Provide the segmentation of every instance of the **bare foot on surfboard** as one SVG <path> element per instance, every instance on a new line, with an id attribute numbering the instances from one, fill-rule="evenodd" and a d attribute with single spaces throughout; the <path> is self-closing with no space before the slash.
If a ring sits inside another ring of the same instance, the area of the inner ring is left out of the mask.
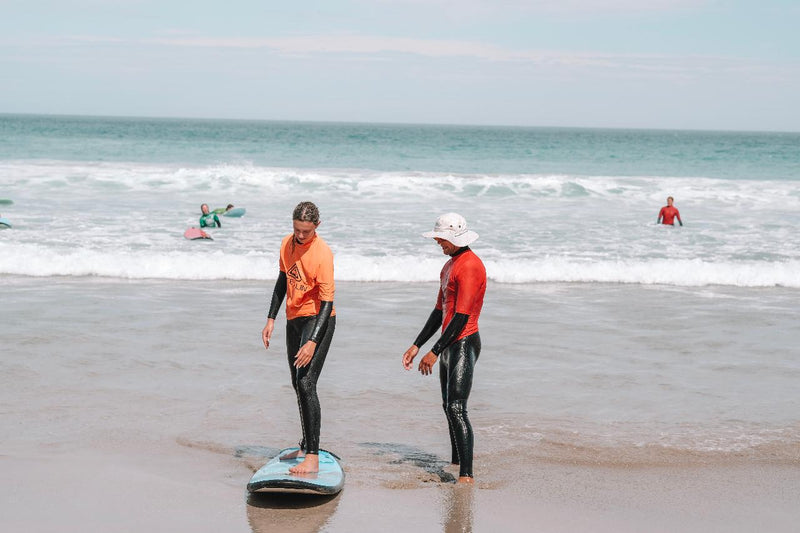
<path id="1" fill-rule="evenodd" d="M 303 462 L 289 469 L 289 472 L 296 474 L 315 473 L 319 471 L 319 456 L 314 454 L 307 454 Z"/>

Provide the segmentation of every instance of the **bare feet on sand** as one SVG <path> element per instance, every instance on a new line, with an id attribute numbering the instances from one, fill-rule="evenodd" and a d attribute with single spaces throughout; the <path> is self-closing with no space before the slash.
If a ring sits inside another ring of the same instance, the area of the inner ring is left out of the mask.
<path id="1" fill-rule="evenodd" d="M 315 454 L 307 454 L 302 462 L 295 466 L 290 468 L 289 471 L 294 474 L 315 473 L 319 471 L 319 456 Z"/>
<path id="2" fill-rule="evenodd" d="M 279 460 L 284 461 L 292 460 L 299 457 L 304 457 L 305 453 L 302 449 L 298 449 L 281 456 Z"/>
<path id="3" fill-rule="evenodd" d="M 466 476 L 461 476 L 460 478 L 459 476 L 457 483 L 462 484 L 474 484 L 474 478 Z"/>

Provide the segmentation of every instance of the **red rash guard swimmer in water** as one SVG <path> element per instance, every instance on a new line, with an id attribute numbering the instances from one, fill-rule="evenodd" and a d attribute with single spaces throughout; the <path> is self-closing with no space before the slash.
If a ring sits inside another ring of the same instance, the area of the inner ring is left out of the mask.
<path id="1" fill-rule="evenodd" d="M 682 226 L 682 223 L 678 209 L 672 206 L 665 206 L 660 210 L 659 215 L 659 220 L 661 220 L 661 223 L 667 225 L 674 225 L 674 220 L 676 217 Z"/>

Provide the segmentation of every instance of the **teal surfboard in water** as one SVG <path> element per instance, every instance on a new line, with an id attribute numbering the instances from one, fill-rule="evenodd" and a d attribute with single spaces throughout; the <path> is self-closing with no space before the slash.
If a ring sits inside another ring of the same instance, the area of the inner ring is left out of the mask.
<path id="1" fill-rule="evenodd" d="M 0 218 L 0 229 L 12 228 L 12 225 L 9 219 L 1 217 Z"/>
<path id="2" fill-rule="evenodd" d="M 224 211 L 222 214 L 227 217 L 241 217 L 246 213 L 246 209 L 242 207 L 238 208 L 233 208 L 227 211 Z"/>
<path id="3" fill-rule="evenodd" d="M 251 493 L 301 493 L 323 495 L 335 495 L 343 489 L 345 475 L 335 455 L 325 450 L 320 450 L 319 457 L 319 472 L 312 474 L 293 474 L 289 472 L 290 468 L 302 462 L 303 457 L 281 461 L 281 457 L 299 449 L 297 448 L 286 448 L 254 474 L 247 486 L 247 490 Z"/>

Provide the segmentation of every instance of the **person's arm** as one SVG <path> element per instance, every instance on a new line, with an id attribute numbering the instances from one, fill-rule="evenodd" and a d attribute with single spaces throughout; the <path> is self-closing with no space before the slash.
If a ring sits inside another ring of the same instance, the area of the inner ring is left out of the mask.
<path id="1" fill-rule="evenodd" d="M 469 319 L 469 314 L 456 313 L 455 314 L 447 326 L 439 339 L 431 349 L 431 352 L 438 357 L 441 353 L 445 349 L 453 343 L 463 331 Z"/>
<path id="2" fill-rule="evenodd" d="M 218 215 L 216 214 L 214 214 L 214 220 L 217 226 L 217 227 L 221 227 L 221 223 Z"/>
<path id="3" fill-rule="evenodd" d="M 657 224 L 661 224 L 662 222 L 664 210 L 664 208 L 661 208 L 661 210 L 659 212 L 657 220 Z"/>
<path id="4" fill-rule="evenodd" d="M 681 227 L 682 226 L 683 226 L 682 220 L 681 219 L 679 211 L 676 208 L 676 217 Z"/>
<path id="5" fill-rule="evenodd" d="M 285 272 L 280 271 L 274 287 L 271 299 L 270 307 L 268 313 L 268 318 L 272 319 L 276 318 L 287 291 L 287 276 Z"/>
<path id="6" fill-rule="evenodd" d="M 435 308 L 431 313 L 423 328 L 418 335 L 413 344 L 419 348 L 427 342 L 436 332 L 442 326 L 443 316 L 443 310 Z"/>
<path id="7" fill-rule="evenodd" d="M 462 313 L 456 313 L 451 320 L 440 338 L 434 345 L 432 349 L 420 360 L 419 367 L 420 372 L 424 375 L 430 375 L 440 353 L 456 340 L 463 330 L 470 316 Z M 407 350 L 403 357 L 403 362 L 405 369 L 410 370 L 413 366 L 413 360 L 420 350 L 416 344 Z"/>
<path id="8" fill-rule="evenodd" d="M 321 301 L 319 311 L 316 317 L 315 323 L 308 341 L 318 344 L 321 337 L 327 325 L 333 310 L 333 301 Z"/>
<path id="9" fill-rule="evenodd" d="M 280 271 L 273 290 L 270 307 L 268 313 L 268 317 L 266 325 L 262 330 L 262 340 L 267 350 L 269 347 L 270 339 L 274 329 L 274 321 L 279 311 L 287 290 L 287 278 L 285 272 Z"/>

